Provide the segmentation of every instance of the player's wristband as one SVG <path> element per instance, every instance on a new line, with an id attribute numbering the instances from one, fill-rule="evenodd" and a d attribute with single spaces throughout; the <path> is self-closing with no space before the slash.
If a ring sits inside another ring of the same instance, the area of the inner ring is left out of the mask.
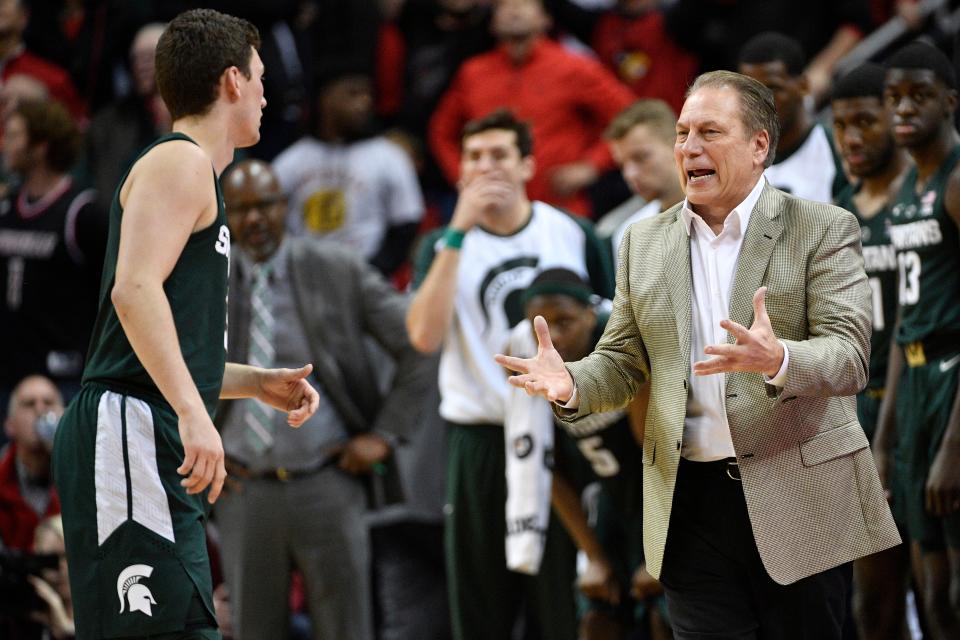
<path id="1" fill-rule="evenodd" d="M 465 236 L 465 232 L 457 229 L 448 228 L 444 231 L 443 238 L 445 248 L 456 250 L 460 250 L 462 246 Z"/>

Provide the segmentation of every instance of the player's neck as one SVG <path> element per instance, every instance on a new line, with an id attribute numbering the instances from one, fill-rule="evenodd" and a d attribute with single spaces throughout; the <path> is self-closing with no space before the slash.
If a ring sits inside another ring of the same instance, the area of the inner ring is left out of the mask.
<path id="1" fill-rule="evenodd" d="M 805 139 L 814 125 L 814 123 L 805 109 L 797 116 L 796 125 L 789 130 L 783 132 L 777 146 L 777 160 L 783 154 L 795 150 Z"/>
<path id="2" fill-rule="evenodd" d="M 172 131 L 182 133 L 191 138 L 209 156 L 218 177 L 233 160 L 235 147 L 229 136 L 226 125 L 206 117 L 202 118 L 186 117 L 173 122 Z"/>
<path id="3" fill-rule="evenodd" d="M 890 160 L 882 170 L 873 175 L 863 177 L 861 181 L 861 191 L 870 197 L 880 197 L 889 195 L 891 190 L 891 186 L 901 174 L 906 164 L 906 157 L 901 149 L 895 149 L 892 154 Z"/>
<path id="4" fill-rule="evenodd" d="M 951 125 L 943 128 L 942 133 L 931 140 L 927 145 L 910 149 L 910 154 L 917 167 L 918 184 L 924 185 L 937 171 L 960 140 Z"/>

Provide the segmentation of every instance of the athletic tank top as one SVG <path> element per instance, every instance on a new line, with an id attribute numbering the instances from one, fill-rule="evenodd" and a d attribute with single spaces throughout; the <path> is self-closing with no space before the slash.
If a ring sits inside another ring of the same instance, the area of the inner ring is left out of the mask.
<path id="1" fill-rule="evenodd" d="M 935 334 L 960 332 L 960 255 L 960 236 L 956 223 L 946 210 L 943 203 L 947 181 L 960 158 L 960 146 L 954 148 L 920 194 L 916 192 L 917 170 L 914 166 L 906 176 L 891 215 L 891 238 L 896 249 L 899 272 L 899 302 L 901 310 L 901 322 L 896 341 L 902 345 L 923 340 Z"/>
<path id="2" fill-rule="evenodd" d="M 897 259 L 895 250 L 891 242 L 889 230 L 891 210 L 890 202 L 869 219 L 862 217 L 854 201 L 854 196 L 859 190 L 859 185 L 850 185 L 837 196 L 836 205 L 855 214 L 860 224 L 865 269 L 872 294 L 872 328 L 869 387 L 884 387 L 893 328 L 896 320 L 897 300 Z"/>
<path id="3" fill-rule="evenodd" d="M 230 239 L 221 189 L 212 166 L 211 175 L 215 187 L 218 206 L 217 217 L 211 225 L 192 234 L 163 286 L 170 305 L 183 357 L 208 411 L 212 416 L 219 397 L 225 365 L 226 339 L 225 335 Z M 109 229 L 99 299 L 99 307 L 83 381 L 100 383 L 110 388 L 162 404 L 168 404 L 134 352 L 120 323 L 111 299 L 111 293 L 115 280 L 122 214 L 120 191 L 129 174 L 129 168 L 115 191 L 109 216 Z M 188 136 L 176 132 L 161 137 L 141 152 L 133 164 L 156 146 L 172 140 L 183 140 L 196 144 Z"/>

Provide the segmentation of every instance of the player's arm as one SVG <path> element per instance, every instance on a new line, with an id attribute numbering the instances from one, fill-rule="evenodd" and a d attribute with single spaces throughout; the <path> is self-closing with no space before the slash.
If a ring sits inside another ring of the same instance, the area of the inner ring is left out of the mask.
<path id="1" fill-rule="evenodd" d="M 552 477 L 551 506 L 578 548 L 586 554 L 589 562 L 588 568 L 578 581 L 578 585 L 587 597 L 603 599 L 615 604 L 619 602 L 619 590 L 610 561 L 589 525 L 578 496 L 571 485 L 561 476 L 555 472 Z"/>
<path id="2" fill-rule="evenodd" d="M 452 321 L 460 260 L 460 251 L 444 244 L 433 258 L 425 278 L 413 297 L 406 315 L 406 329 L 412 345 L 422 353 L 433 353 L 440 347 Z M 433 251 L 432 247 L 423 246 L 421 252 Z"/>
<path id="3" fill-rule="evenodd" d="M 158 146 L 138 162 L 121 191 L 121 203 L 123 207 L 115 281 L 111 295 L 119 320 L 136 355 L 178 417 L 185 458 L 178 472 L 189 476 L 181 482 L 189 493 L 198 493 L 212 484 L 209 498 L 212 503 L 218 495 L 225 476 L 222 442 L 212 423 L 182 355 L 170 305 L 163 287 L 192 233 L 214 222 L 217 210 L 212 168 L 208 158 L 197 146 L 186 142 L 174 141 Z"/>
<path id="4" fill-rule="evenodd" d="M 411 343 L 421 353 L 432 353 L 439 349 L 452 323 L 460 260 L 460 249 L 448 246 L 445 242 L 433 258 L 426 276 L 412 299 L 406 315 L 406 327 Z M 509 195 L 509 188 L 502 181 L 480 176 L 463 185 L 448 230 L 464 234 L 477 224 L 489 202 Z M 433 247 L 423 246 L 422 251 L 431 251 Z"/>
<path id="5" fill-rule="evenodd" d="M 959 381 L 948 423 L 938 450 L 931 467 L 926 486 L 926 509 L 934 515 L 940 517 L 960 510 L 960 465 L 955 464 L 960 457 L 960 383 Z M 960 169 L 954 169 L 947 183 L 944 199 L 945 209 L 960 228 Z"/>
<path id="6" fill-rule="evenodd" d="M 256 398 L 269 405 L 288 414 L 288 425 L 298 428 L 317 410 L 319 402 L 319 394 L 309 383 L 308 377 L 312 371 L 312 365 L 308 364 L 296 369 L 279 368 L 275 369 L 266 369 L 238 363 L 226 363 L 220 396 L 221 400 Z"/>
<path id="7" fill-rule="evenodd" d="M 883 398 L 878 413 L 877 426 L 872 449 L 881 482 L 884 487 L 888 501 L 892 495 L 890 489 L 893 455 L 893 451 L 897 441 L 897 428 L 895 416 L 895 411 L 897 399 L 897 390 L 903 367 L 903 353 L 895 338 L 899 329 L 899 320 L 892 333 Z"/>

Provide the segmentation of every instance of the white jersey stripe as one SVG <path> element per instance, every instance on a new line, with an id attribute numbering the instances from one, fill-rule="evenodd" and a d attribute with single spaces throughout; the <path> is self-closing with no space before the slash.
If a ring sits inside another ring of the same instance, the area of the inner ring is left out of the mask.
<path id="1" fill-rule="evenodd" d="M 123 455 L 123 446 L 120 410 L 121 396 L 111 392 L 104 392 L 98 405 L 97 430 L 95 445 L 95 495 L 98 545 L 102 545 L 109 536 L 122 524 L 127 520 L 127 488 Z"/>
<path id="2" fill-rule="evenodd" d="M 132 497 L 132 516 L 134 521 L 174 543 L 175 541 L 172 519 L 168 498 L 161 481 L 157 462 L 154 426 L 152 411 L 146 402 L 127 396 L 126 408 L 128 461 L 129 459 Z"/>

